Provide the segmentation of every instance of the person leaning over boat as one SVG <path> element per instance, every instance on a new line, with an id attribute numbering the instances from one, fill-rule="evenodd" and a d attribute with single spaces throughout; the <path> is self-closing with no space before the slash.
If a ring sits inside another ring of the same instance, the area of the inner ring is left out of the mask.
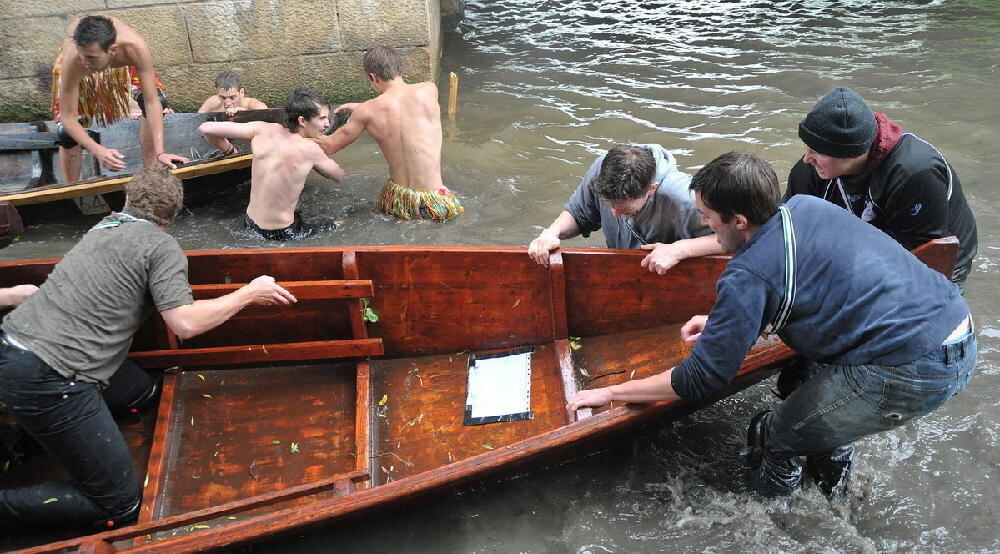
<path id="1" fill-rule="evenodd" d="M 912 133 L 906 132 L 883 113 L 874 112 L 860 95 L 848 88 L 835 88 L 819 100 L 800 123 L 798 133 L 806 148 L 806 153 L 791 170 L 785 198 L 801 193 L 820 197 L 846 209 L 888 234 L 909 250 L 934 239 L 955 235 L 960 240 L 960 249 L 951 280 L 963 291 L 978 244 L 976 223 L 955 170 L 932 144 Z"/>
<path id="2" fill-rule="evenodd" d="M 250 201 L 243 218 L 245 228 L 264 239 L 280 241 L 304 238 L 312 235 L 320 228 L 336 228 L 336 223 L 328 222 L 319 227 L 304 222 L 296 210 L 308 173 L 313 169 L 325 177 L 340 182 L 344 177 L 344 171 L 336 162 L 326 156 L 318 145 L 310 139 L 322 136 L 329 125 L 329 108 L 325 99 L 316 91 L 300 87 L 291 93 L 285 106 L 286 125 L 257 121 L 243 123 L 229 122 L 205 122 L 199 126 L 199 130 L 210 144 L 221 152 L 228 153 L 234 148 L 228 139 L 250 140 L 253 154 Z"/>
<path id="3" fill-rule="evenodd" d="M 162 86 L 154 70 L 151 51 L 143 37 L 120 20 L 106 16 L 88 15 L 70 22 L 52 71 L 53 111 L 59 135 L 59 152 L 64 182 L 75 182 L 79 177 L 81 161 L 81 146 L 89 151 L 103 167 L 114 172 L 125 169 L 125 156 L 117 150 L 102 146 L 89 136 L 77 116 L 82 116 L 88 125 L 93 122 L 103 126 L 128 116 L 130 96 L 135 98 L 143 116 L 140 120 L 140 138 L 145 166 L 150 167 L 157 162 L 171 168 L 177 163 L 187 163 L 188 159 L 164 151 L 163 102 Z"/>
<path id="4" fill-rule="evenodd" d="M 627 249 L 640 248 L 651 251 L 641 262 L 642 266 L 661 274 L 681 260 L 690 257 L 722 253 L 710 230 L 701 223 L 690 193 L 687 189 L 691 176 L 677 169 L 676 161 L 669 151 L 657 144 L 616 145 L 593 163 L 558 217 L 531 242 L 528 249 L 529 256 L 542 266 L 548 266 L 550 252 L 560 247 L 561 240 L 581 235 L 587 237 L 594 231 L 603 230 L 608 248 Z"/>
<path id="5" fill-rule="evenodd" d="M 690 355 L 678 365 L 652 377 L 603 388 L 580 391 L 567 406 L 571 410 L 615 401 L 650 402 L 676 399 L 703 400 L 732 381 L 751 346 L 762 333 L 776 333 L 792 350 L 808 359 L 809 378 L 777 405 L 753 418 L 748 433 L 748 480 L 753 489 L 767 496 L 788 495 L 801 484 L 805 463 L 824 494 L 843 493 L 849 474 L 854 441 L 877 432 L 891 430 L 932 411 L 965 387 L 976 365 L 977 350 L 970 312 L 955 287 L 885 234 L 832 204 L 807 195 L 794 196 L 778 209 L 781 196 L 775 172 L 765 160 L 749 152 L 729 152 L 700 169 L 691 183 L 703 221 L 711 227 L 723 248 L 734 255 L 717 283 L 717 299 L 708 316 L 695 316 L 681 328 L 681 337 L 695 344 Z"/>
<path id="6" fill-rule="evenodd" d="M 380 191 L 376 206 L 381 212 L 405 220 L 426 219 L 441 222 L 457 217 L 464 209 L 453 191 L 444 185 L 441 170 L 442 134 L 437 86 L 432 82 L 407 84 L 402 77 L 403 65 L 399 54 L 392 48 L 377 45 L 364 53 L 362 60 L 363 71 L 377 97 L 362 103 L 350 103 L 339 106 L 334 113 L 346 110 L 351 112 L 349 120 L 333 134 L 316 139 L 327 155 L 332 155 L 355 141 L 365 131 L 376 140 L 388 165 L 389 179 Z"/>
<path id="7" fill-rule="evenodd" d="M 224 112 L 230 116 L 239 111 L 246 110 L 267 109 L 266 104 L 258 99 L 246 96 L 245 90 L 242 86 L 240 78 L 235 72 L 226 71 L 219 74 L 215 80 L 216 93 L 206 99 L 198 110 L 199 113 L 212 112 Z"/>
<path id="8" fill-rule="evenodd" d="M 156 389 L 144 372 L 126 359 L 133 336 L 153 308 L 157 309 L 170 329 L 183 340 L 217 327 L 248 305 L 292 304 L 296 298 L 265 275 L 229 294 L 215 299 L 194 301 L 187 277 L 187 259 L 175 239 L 164 231 L 182 207 L 182 183 L 165 168 L 148 168 L 139 170 L 126 186 L 126 202 L 122 213 L 113 213 L 94 226 L 57 264 L 43 285 L 4 319 L 0 344 L 0 399 L 17 421 L 70 474 L 70 480 L 48 482 L 24 488 L 0 490 L 0 529 L 12 531 L 28 527 L 113 527 L 136 518 L 143 486 L 135 472 L 125 440 L 113 420 L 109 403 L 101 399 L 101 389 L 118 389 L 133 400 L 133 407 L 150 400 Z M 121 380 L 121 373 L 128 373 L 131 380 Z"/>

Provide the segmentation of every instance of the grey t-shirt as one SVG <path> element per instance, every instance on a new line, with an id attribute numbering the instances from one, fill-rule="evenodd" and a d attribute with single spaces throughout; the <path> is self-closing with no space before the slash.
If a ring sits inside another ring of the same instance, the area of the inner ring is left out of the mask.
<path id="1" fill-rule="evenodd" d="M 187 276 L 187 259 L 175 239 L 152 223 L 123 214 L 113 213 L 87 233 L 56 266 L 39 290 L 7 316 L 2 325 L 3 330 L 64 376 L 105 384 L 125 359 L 134 335 L 154 306 L 160 312 L 192 303 L 193 299 Z"/>
<path id="2" fill-rule="evenodd" d="M 643 244 L 668 243 L 709 234 L 711 230 L 702 225 L 691 193 L 688 188 L 691 179 L 689 175 L 678 170 L 673 156 L 662 146 L 654 144 L 640 145 L 650 151 L 656 161 L 656 170 L 654 180 L 660 184 L 640 211 L 633 216 L 614 216 L 610 207 L 600 199 L 593 189 L 592 182 L 600 172 L 600 168 L 606 154 L 599 157 L 585 174 L 581 183 L 563 208 L 572 215 L 580 228 L 583 236 L 588 237 L 591 232 L 602 229 L 609 248 L 628 249 L 637 249 Z"/>

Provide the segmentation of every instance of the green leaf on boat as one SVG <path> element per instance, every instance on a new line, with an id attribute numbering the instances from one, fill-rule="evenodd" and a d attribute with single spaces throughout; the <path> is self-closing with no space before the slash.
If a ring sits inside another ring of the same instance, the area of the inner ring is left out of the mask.
<path id="1" fill-rule="evenodd" d="M 290 448 L 290 453 L 293 454 L 299 453 L 300 451 L 298 443 L 294 442 L 292 442 Z"/>
<path id="2" fill-rule="evenodd" d="M 388 398 L 387 394 L 384 394 L 378 403 L 379 406 L 383 406 L 387 403 L 388 399 Z"/>
<path id="3" fill-rule="evenodd" d="M 58 502 L 58 498 L 52 497 L 53 498 L 49 498 L 44 501 L 43 500 L 43 504 L 47 504 L 51 503 Z"/>
<path id="4" fill-rule="evenodd" d="M 486 444 L 482 444 L 481 446 L 486 449 L 489 450 L 493 450 L 496 449 L 492 446 Z"/>
<path id="5" fill-rule="evenodd" d="M 273 440 L 270 442 L 274 445 L 278 445 L 281 444 L 281 441 L 276 439 L 274 440 Z"/>

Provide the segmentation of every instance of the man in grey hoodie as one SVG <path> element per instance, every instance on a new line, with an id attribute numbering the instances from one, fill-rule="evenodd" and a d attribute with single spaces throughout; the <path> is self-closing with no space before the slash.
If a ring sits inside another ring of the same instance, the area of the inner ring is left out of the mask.
<path id="1" fill-rule="evenodd" d="M 692 177 L 678 170 L 673 156 L 659 144 L 617 145 L 594 162 L 556 220 L 529 244 L 529 255 L 541 265 L 548 266 L 549 253 L 559 247 L 561 240 L 579 235 L 588 236 L 592 232 L 602 228 L 608 248 L 627 249 L 641 248 L 651 252 L 642 260 L 642 266 L 661 274 L 684 258 L 722 253 L 718 242 L 701 220 L 688 189 Z"/>

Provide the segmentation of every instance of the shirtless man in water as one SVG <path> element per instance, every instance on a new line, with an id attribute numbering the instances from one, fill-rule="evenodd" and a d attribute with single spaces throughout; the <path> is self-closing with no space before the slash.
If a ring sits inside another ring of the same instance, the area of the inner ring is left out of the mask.
<path id="1" fill-rule="evenodd" d="M 381 212 L 406 220 L 425 219 L 445 221 L 455 217 L 464 210 L 455 194 L 443 184 L 441 169 L 442 132 L 437 86 L 430 82 L 407 84 L 402 77 L 402 62 L 397 52 L 391 48 L 379 46 L 366 51 L 361 64 L 368 80 L 378 96 L 363 103 L 344 104 L 335 111 L 348 110 L 352 112 L 348 122 L 331 135 L 316 139 L 327 155 L 332 155 L 353 142 L 365 131 L 376 140 L 388 164 L 390 178 L 379 194 L 378 207 Z"/>
<path id="2" fill-rule="evenodd" d="M 123 22 L 107 16 L 86 16 L 70 22 L 53 69 L 53 117 L 59 124 L 60 163 L 64 181 L 71 182 L 78 180 L 81 164 L 81 147 L 87 149 L 103 167 L 114 172 L 125 169 L 125 156 L 119 150 L 103 147 L 91 138 L 78 118 L 83 116 L 88 127 L 93 121 L 103 126 L 128 116 L 130 96 L 138 102 L 141 109 L 140 140 L 146 168 L 158 162 L 173 169 L 176 163 L 187 163 L 187 158 L 164 152 L 162 86 L 154 70 L 151 52 L 144 38 Z"/>
<path id="3" fill-rule="evenodd" d="M 227 71 L 219 74 L 215 80 L 216 94 L 207 98 L 199 109 L 198 113 L 211 112 L 224 112 L 230 116 L 241 110 L 267 109 L 266 104 L 258 99 L 246 96 L 245 90 L 242 86 L 240 78 L 235 72 Z"/>
<path id="4" fill-rule="evenodd" d="M 254 156 L 251 171 L 251 196 L 244 218 L 245 227 L 267 240 L 287 240 L 309 237 L 317 229 L 303 222 L 296 209 L 307 176 L 312 168 L 323 176 L 339 182 L 344 178 L 344 172 L 338 164 L 324 154 L 322 150 L 312 139 L 322 136 L 329 125 L 329 106 L 318 92 L 301 87 L 292 92 L 285 107 L 287 125 L 257 121 L 244 123 L 226 122 L 205 122 L 198 129 L 210 144 L 221 152 L 227 152 L 232 146 L 228 139 L 249 140 Z"/>

